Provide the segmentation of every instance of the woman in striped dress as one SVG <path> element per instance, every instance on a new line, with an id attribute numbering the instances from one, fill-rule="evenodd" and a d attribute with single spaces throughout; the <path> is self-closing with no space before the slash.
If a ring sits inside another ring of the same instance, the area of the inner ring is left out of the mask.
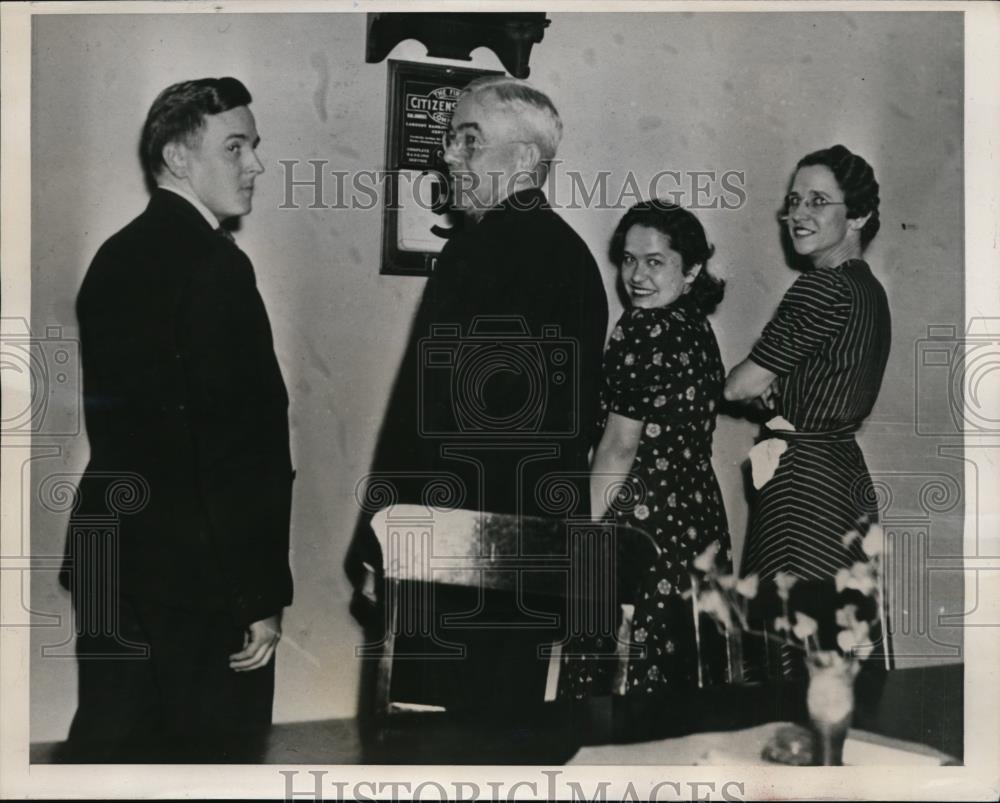
<path id="1" fill-rule="evenodd" d="M 891 343 L 890 316 L 885 291 L 861 256 L 879 228 L 879 187 L 869 163 L 840 145 L 806 155 L 797 165 L 782 215 L 794 250 L 808 266 L 788 291 L 748 357 L 728 376 L 724 395 L 730 401 L 761 399 L 775 414 L 764 434 L 775 440 L 754 447 L 754 483 L 758 488 L 740 574 L 757 573 L 763 581 L 783 570 L 807 581 L 833 577 L 838 569 L 866 559 L 858 538 L 845 547 L 843 535 L 877 520 L 871 477 L 854 435 L 876 403 Z"/>

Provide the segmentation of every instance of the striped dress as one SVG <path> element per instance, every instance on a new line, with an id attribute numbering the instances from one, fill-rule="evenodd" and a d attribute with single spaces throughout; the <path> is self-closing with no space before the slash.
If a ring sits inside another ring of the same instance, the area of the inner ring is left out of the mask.
<path id="1" fill-rule="evenodd" d="M 870 474 L 854 434 L 871 411 L 879 391 L 890 348 L 890 314 L 884 289 L 863 260 L 850 260 L 836 267 L 816 269 L 802 275 L 789 289 L 750 355 L 751 361 L 779 375 L 778 413 L 794 425 L 797 433 L 779 433 L 788 445 L 772 478 L 759 490 L 751 515 L 751 522 L 740 573 L 756 573 L 764 580 L 783 570 L 806 580 L 831 577 L 841 568 L 866 559 L 857 538 L 849 549 L 842 546 L 842 536 L 865 520 L 873 522 L 878 517 Z"/>

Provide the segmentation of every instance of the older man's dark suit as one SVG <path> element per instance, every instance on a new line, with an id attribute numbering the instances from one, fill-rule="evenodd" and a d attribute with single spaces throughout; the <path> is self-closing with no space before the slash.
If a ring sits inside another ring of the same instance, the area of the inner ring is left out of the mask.
<path id="1" fill-rule="evenodd" d="M 72 520 L 62 583 L 74 590 L 80 660 L 80 705 L 69 737 L 73 749 L 97 761 L 156 731 L 169 740 L 205 741 L 206 749 L 226 749 L 226 733 L 258 731 L 270 722 L 274 665 L 241 674 L 230 670 L 224 657 L 240 649 L 245 625 L 278 613 L 292 600 L 288 533 L 292 482 L 287 417 L 288 399 L 274 351 L 269 323 L 247 255 L 208 224 L 191 204 L 171 191 L 156 189 L 145 212 L 104 243 L 90 266 L 78 297 L 86 421 L 91 453 Z M 88 523 L 115 514 L 113 484 L 123 482 L 138 494 L 116 519 L 117 581 L 103 568 L 99 550 L 86 535 Z M 117 637 L 110 638 L 86 626 L 85 608 L 97 612 L 92 576 L 117 599 Z M 87 653 L 122 652 L 121 640 L 149 644 L 149 660 L 85 660 Z"/>
<path id="2" fill-rule="evenodd" d="M 500 513 L 548 516 L 589 515 L 588 453 L 596 443 L 602 353 L 608 318 L 607 300 L 598 266 L 583 240 L 549 205 L 540 189 L 520 190 L 452 238 L 443 249 L 435 273 L 428 279 L 389 403 L 373 461 L 373 476 L 389 479 L 399 502 L 425 503 L 428 477 L 454 477 L 460 489 L 451 505 Z M 453 707 L 510 709 L 520 703 L 542 700 L 547 668 L 535 647 L 559 636 L 525 625 L 485 628 L 481 622 L 467 630 L 456 625 L 435 635 L 467 646 L 468 660 L 399 660 L 393 670 L 393 687 L 406 702 L 426 702 Z M 356 585 L 363 579 L 363 563 L 381 568 L 380 548 L 363 520 L 347 556 L 344 567 Z M 477 606 L 476 596 L 453 590 L 435 597 L 436 622 L 451 610 L 467 611 Z M 508 599 L 488 599 L 483 619 L 518 622 L 523 612 Z M 559 477 L 576 488 L 571 509 L 558 510 L 553 500 L 563 493 L 546 489 L 546 482 Z M 378 632 L 380 610 L 369 608 L 360 594 L 353 601 L 354 613 Z M 396 640 L 396 652 L 434 652 L 438 647 L 419 638 Z M 455 357 L 443 366 L 428 358 L 428 346 Z M 538 386 L 515 358 L 538 362 Z M 457 416 L 461 406 L 482 413 L 469 424 Z M 538 408 L 538 417 L 519 418 L 519 412 Z M 572 356 L 564 362 L 552 359 L 557 352 L 568 353 Z M 369 699 L 363 699 L 359 710 L 365 716 Z M 504 364 L 505 352 L 516 360 Z"/>

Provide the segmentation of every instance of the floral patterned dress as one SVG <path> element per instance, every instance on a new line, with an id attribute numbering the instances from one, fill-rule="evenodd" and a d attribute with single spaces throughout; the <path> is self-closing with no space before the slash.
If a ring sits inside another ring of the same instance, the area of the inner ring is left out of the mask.
<path id="1" fill-rule="evenodd" d="M 605 419 L 610 412 L 645 423 L 628 479 L 629 491 L 621 494 L 610 515 L 618 522 L 645 530 L 662 550 L 657 562 L 649 567 L 634 612 L 627 693 L 654 693 L 670 687 L 698 687 L 698 660 L 691 602 L 682 595 L 689 590 L 691 563 L 713 542 L 720 544 L 718 563 L 731 562 L 730 538 L 721 493 L 710 461 L 717 406 L 723 391 L 725 374 L 714 332 L 693 294 L 688 293 L 664 308 L 626 310 L 613 331 L 604 359 L 605 381 L 601 399 Z M 559 692 L 577 698 L 604 690 L 600 678 L 614 666 L 601 658 L 601 645 L 596 645 L 588 657 L 585 650 L 572 650 L 562 669 L 566 677 Z M 705 684 L 724 677 L 722 640 L 702 630 L 702 673 Z M 706 656 L 706 647 L 716 654 Z"/>

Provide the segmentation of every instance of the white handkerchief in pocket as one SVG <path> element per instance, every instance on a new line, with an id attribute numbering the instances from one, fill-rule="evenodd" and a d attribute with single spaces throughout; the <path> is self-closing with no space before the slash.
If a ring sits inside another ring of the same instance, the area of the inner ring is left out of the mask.
<path id="1" fill-rule="evenodd" d="M 777 468 L 781 456 L 788 447 L 788 443 L 779 438 L 770 438 L 755 445 L 749 452 L 749 457 L 751 462 L 752 480 L 755 488 L 759 490 L 772 478 Z M 795 431 L 795 427 L 781 416 L 776 416 L 766 423 L 767 428 L 772 431 Z"/>

